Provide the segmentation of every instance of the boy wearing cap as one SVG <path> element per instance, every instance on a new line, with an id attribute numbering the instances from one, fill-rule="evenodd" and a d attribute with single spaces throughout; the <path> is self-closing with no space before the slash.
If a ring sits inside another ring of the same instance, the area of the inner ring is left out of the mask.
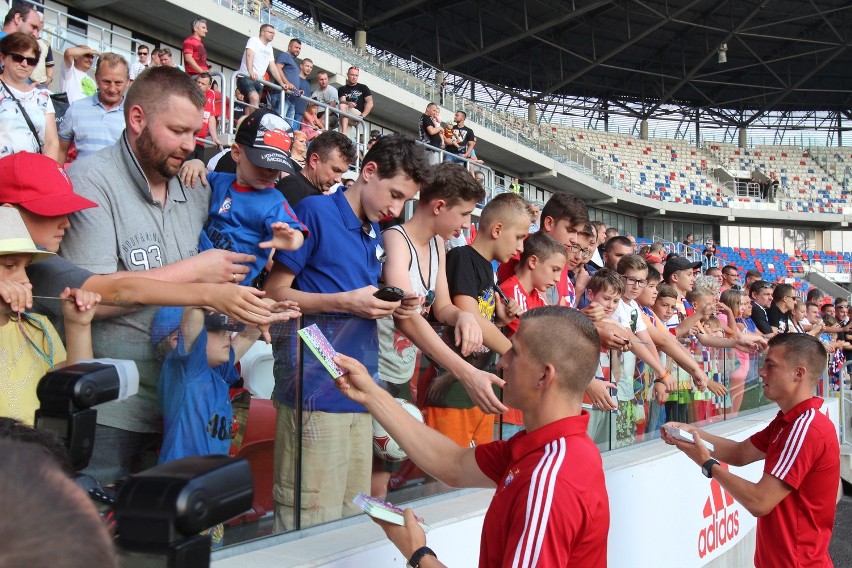
<path id="1" fill-rule="evenodd" d="M 14 208 L 0 207 L 0 255 L 3 261 L 0 270 L 0 354 L 0 416 L 12 417 L 32 426 L 35 413 L 40 405 L 36 392 L 38 381 L 49 371 L 81 359 L 92 358 L 91 322 L 95 307 L 101 301 L 98 294 L 75 289 L 65 288 L 59 298 L 76 300 L 61 302 L 68 351 L 54 328 L 45 316 L 26 312 L 32 305 L 31 286 L 25 270 L 27 265 L 52 257 L 55 253 L 38 250 L 30 236 L 19 213 Z"/>
<path id="2" fill-rule="evenodd" d="M 257 328 L 248 328 L 219 312 L 207 313 L 201 308 L 162 307 L 152 321 L 151 340 L 157 356 L 163 363 L 157 390 L 163 413 L 163 443 L 157 463 L 163 463 L 189 456 L 215 454 L 227 455 L 230 449 L 233 420 L 233 412 L 229 395 L 229 386 L 239 379 L 235 364 L 260 336 Z M 235 337 L 232 332 L 242 332 Z"/>
<path id="3" fill-rule="evenodd" d="M 289 151 L 292 140 L 289 125 L 278 115 L 266 109 L 259 109 L 244 120 L 238 129 L 231 153 L 237 166 L 235 174 L 213 172 L 206 175 L 212 192 L 209 215 L 200 236 L 199 252 L 215 248 L 254 255 L 256 259 L 250 265 L 244 283 L 252 285 L 268 261 L 263 249 L 296 250 L 302 245 L 308 230 L 296 217 L 286 200 L 274 186 L 282 170 L 289 166 Z"/>

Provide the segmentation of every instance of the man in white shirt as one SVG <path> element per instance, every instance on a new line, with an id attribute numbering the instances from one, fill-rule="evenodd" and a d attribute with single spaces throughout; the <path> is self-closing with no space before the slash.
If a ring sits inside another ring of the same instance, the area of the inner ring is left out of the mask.
<path id="1" fill-rule="evenodd" d="M 62 87 L 66 92 L 69 104 L 97 93 L 97 85 L 93 79 L 87 75 L 93 65 L 95 57 L 99 55 L 97 51 L 85 45 L 79 45 L 65 50 L 63 60 L 64 64 L 62 72 Z"/>
<path id="2" fill-rule="evenodd" d="M 260 27 L 259 38 L 249 38 L 244 51 L 240 67 L 241 72 L 246 73 L 249 77 L 239 76 L 237 82 L 237 87 L 251 105 L 258 106 L 263 86 L 259 81 L 267 71 L 279 84 L 284 85 L 286 90 L 296 88 L 285 80 L 274 63 L 274 55 L 271 42 L 275 35 L 275 28 L 269 24 L 264 24 Z"/>

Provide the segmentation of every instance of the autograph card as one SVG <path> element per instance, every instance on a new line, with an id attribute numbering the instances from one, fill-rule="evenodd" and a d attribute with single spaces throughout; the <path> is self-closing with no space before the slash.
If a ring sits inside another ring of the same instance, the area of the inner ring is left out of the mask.
<path id="1" fill-rule="evenodd" d="M 311 325 L 298 330 L 298 334 L 314 354 L 326 368 L 333 378 L 337 378 L 346 373 L 336 364 L 333 359 L 336 354 L 335 350 L 328 340 L 315 323 Z"/>

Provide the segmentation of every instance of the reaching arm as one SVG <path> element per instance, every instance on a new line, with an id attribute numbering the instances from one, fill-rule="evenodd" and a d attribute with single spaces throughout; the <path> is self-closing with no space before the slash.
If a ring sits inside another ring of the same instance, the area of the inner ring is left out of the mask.
<path id="1" fill-rule="evenodd" d="M 391 395 L 374 382 L 371 376 L 361 363 L 349 357 L 340 354 L 335 360 L 347 373 L 335 380 L 342 393 L 354 401 L 363 404 L 377 421 L 386 429 L 389 434 L 404 450 L 410 459 L 428 474 L 453 487 L 473 487 L 492 488 L 496 484 L 481 471 L 475 462 L 475 449 L 461 447 L 448 438 L 418 421 L 401 407 Z"/>
<path id="2" fill-rule="evenodd" d="M 59 141 L 59 149 L 57 162 L 61 166 L 65 164 L 67 160 L 67 155 L 70 148 L 73 143 L 73 140 L 66 141 L 61 139 Z"/>
<path id="3" fill-rule="evenodd" d="M 483 333 L 483 344 L 499 354 L 505 353 L 511 346 L 510 340 L 503 335 L 499 328 L 480 314 L 477 300 L 472 297 L 464 295 L 455 295 L 452 300 L 454 305 L 463 311 L 470 313 L 477 317 L 477 321 Z"/>
<path id="4" fill-rule="evenodd" d="M 753 515 L 759 517 L 767 514 L 791 492 L 793 488 L 779 479 L 765 472 L 757 483 L 746 480 L 722 467 L 712 466 L 712 477 Z M 765 457 L 750 441 L 736 442 L 702 432 L 696 428 L 681 424 L 673 423 L 674 425 L 692 432 L 696 439 L 694 444 L 672 439 L 663 428 L 662 435 L 665 442 L 676 446 L 697 464 L 703 465 L 712 455 L 702 441 L 704 437 L 714 445 L 713 457 L 732 465 L 744 465 Z M 737 461 L 728 461 L 725 457 L 730 457 Z"/>

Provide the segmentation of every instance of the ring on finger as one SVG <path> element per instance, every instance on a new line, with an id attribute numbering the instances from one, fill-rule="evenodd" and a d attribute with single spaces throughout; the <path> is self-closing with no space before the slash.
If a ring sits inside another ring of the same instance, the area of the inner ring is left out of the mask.
<path id="1" fill-rule="evenodd" d="M 232 273 L 231 282 L 234 283 L 237 281 L 237 275 L 236 273 Z"/>

